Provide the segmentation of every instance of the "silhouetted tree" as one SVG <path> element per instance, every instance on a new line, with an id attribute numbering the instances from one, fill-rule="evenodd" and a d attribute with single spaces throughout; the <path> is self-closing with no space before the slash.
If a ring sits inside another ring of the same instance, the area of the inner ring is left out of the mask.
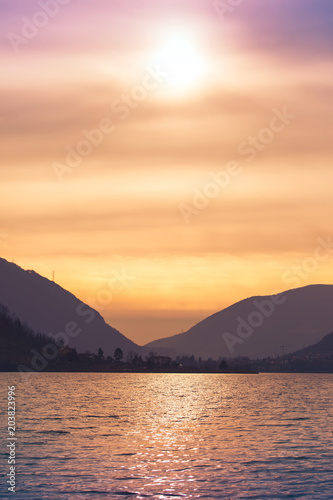
<path id="1" fill-rule="evenodd" d="M 68 356 L 68 360 L 71 361 L 76 362 L 78 359 L 78 354 L 76 349 L 74 348 L 70 353 Z"/>
<path id="2" fill-rule="evenodd" d="M 114 353 L 114 357 L 117 362 L 119 362 L 123 359 L 124 355 L 122 350 L 119 347 L 115 349 Z"/>
<path id="3" fill-rule="evenodd" d="M 226 371 L 228 369 L 228 365 L 226 361 L 224 360 L 222 360 L 219 366 L 219 369 L 222 371 Z"/>
<path id="4" fill-rule="evenodd" d="M 97 354 L 97 358 L 100 362 L 102 360 L 104 356 L 104 352 L 102 348 L 100 347 L 99 346 Z"/>
<path id="5" fill-rule="evenodd" d="M 128 353 L 126 360 L 129 363 L 133 363 L 134 358 L 137 357 L 137 353 L 131 350 Z"/>
<path id="6" fill-rule="evenodd" d="M 148 370 L 152 370 L 154 367 L 154 363 L 155 365 L 153 358 L 154 357 L 148 357 L 146 363 L 147 368 Z"/>

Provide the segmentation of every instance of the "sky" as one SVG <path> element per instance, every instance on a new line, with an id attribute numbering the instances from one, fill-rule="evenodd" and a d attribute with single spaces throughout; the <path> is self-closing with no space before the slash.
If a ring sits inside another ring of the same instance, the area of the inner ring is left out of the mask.
<path id="1" fill-rule="evenodd" d="M 332 184 L 332 86 L 333 4 L 324 0 L 231 0 L 221 1 L 191 0 L 79 0 L 0 0 L 0 55 L 3 68 L 0 85 L 1 173 L 0 198 L 0 256 L 27 269 L 33 269 L 56 282 L 99 310 L 109 323 L 138 344 L 184 331 L 207 316 L 251 295 L 264 295 L 313 283 L 333 283 Z"/>

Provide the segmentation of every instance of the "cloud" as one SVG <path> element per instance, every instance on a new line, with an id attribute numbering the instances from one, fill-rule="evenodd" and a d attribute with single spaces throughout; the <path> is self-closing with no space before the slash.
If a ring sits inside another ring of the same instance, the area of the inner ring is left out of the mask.
<path id="1" fill-rule="evenodd" d="M 291 59 L 296 64 L 301 64 L 312 59 L 324 58 L 328 59 L 332 50 L 333 40 L 333 11 L 329 2 L 325 0 L 295 0 L 291 2 L 287 0 L 256 0 L 249 2 L 244 2 L 225 20 L 236 27 L 237 31 L 240 35 L 236 41 L 238 47 L 247 50 L 257 49 L 285 60 Z"/>
<path id="2" fill-rule="evenodd" d="M 120 300 L 119 310 L 160 308 L 179 309 L 214 308 L 232 301 L 229 296 L 240 298 L 255 287 L 268 291 L 280 279 L 282 267 L 294 258 L 311 252 L 317 237 L 331 231 L 331 118 L 326 107 L 333 97 L 331 88 L 332 10 L 329 3 L 321 0 L 262 0 L 244 1 L 221 22 L 211 2 L 193 1 L 117 0 L 71 1 L 16 55 L 5 37 L 9 30 L 21 30 L 22 17 L 33 18 L 38 3 L 22 1 L 0 2 L 2 36 L 0 50 L 5 67 L 0 85 L 1 102 L 0 129 L 2 135 L 0 205 L 7 237 L 3 250 L 7 256 L 43 272 L 58 266 L 63 285 L 81 292 L 84 299 L 94 282 L 90 275 L 104 276 L 106 269 L 126 263 L 139 278 L 139 284 Z M 205 77 L 181 94 L 162 84 L 129 112 L 125 120 L 112 108 L 112 104 L 141 84 L 151 58 L 163 45 L 168 34 L 175 28 L 191 32 L 209 68 Z M 193 204 L 193 190 L 203 191 L 210 180 L 209 172 L 222 170 L 231 159 L 241 163 L 242 172 L 186 225 L 179 210 L 179 203 Z M 53 162 L 66 162 L 66 147 L 76 149 L 84 137 L 83 130 L 95 129 L 103 118 L 112 120 L 116 129 L 59 183 L 52 169 Z M 285 108 L 297 116 L 284 131 L 274 137 L 251 162 L 239 152 L 239 145 L 269 125 L 274 109 Z M 332 276 L 327 268 L 326 280 Z"/>

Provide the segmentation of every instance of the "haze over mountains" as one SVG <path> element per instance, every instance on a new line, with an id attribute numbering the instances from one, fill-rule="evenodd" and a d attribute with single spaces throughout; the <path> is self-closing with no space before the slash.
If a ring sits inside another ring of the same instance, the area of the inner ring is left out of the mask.
<path id="1" fill-rule="evenodd" d="M 63 338 L 65 344 L 76 348 L 78 352 L 90 351 L 96 353 L 99 347 L 103 348 L 105 355 L 113 355 L 114 351 L 118 346 L 125 352 L 131 350 L 139 352 L 140 347 L 113 328 L 107 324 L 99 313 L 82 302 L 72 294 L 53 282 L 32 271 L 26 271 L 14 264 L 0 258 L 0 304 L 5 306 L 23 322 L 25 322 L 36 332 L 55 335 L 59 339 Z"/>
<path id="2" fill-rule="evenodd" d="M 305 287 L 287 291 L 275 296 L 253 297 L 241 301 L 205 319 L 187 331 L 183 333 L 151 342 L 146 346 L 151 350 L 166 354 L 181 353 L 208 358 L 244 356 L 255 358 L 274 357 L 278 354 L 294 352 L 319 341 L 333 329 L 333 285 L 310 285 Z"/>

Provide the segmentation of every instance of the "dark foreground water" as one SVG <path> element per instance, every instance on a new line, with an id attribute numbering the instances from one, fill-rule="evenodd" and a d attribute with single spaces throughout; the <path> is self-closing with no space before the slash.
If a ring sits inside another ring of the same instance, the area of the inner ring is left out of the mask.
<path id="1" fill-rule="evenodd" d="M 248 375 L 188 374 L 66 374 L 40 373 L 31 375 L 28 383 L 22 383 L 19 374 L 0 374 L 1 390 L 1 498 L 29 499 L 138 499 L 145 498 L 168 499 L 186 498 L 231 499 L 333 499 L 332 409 L 333 375 L 273 374 Z M 8 471 L 6 444 L 7 435 L 5 405 L 8 385 L 15 385 L 17 396 L 17 494 L 7 493 L 5 475 Z"/>

